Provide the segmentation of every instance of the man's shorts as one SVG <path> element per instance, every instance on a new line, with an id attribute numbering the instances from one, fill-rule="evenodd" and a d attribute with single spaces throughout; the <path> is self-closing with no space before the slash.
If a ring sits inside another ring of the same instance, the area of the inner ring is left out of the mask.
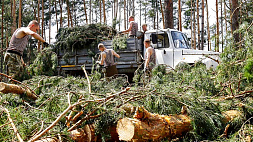
<path id="1" fill-rule="evenodd" d="M 14 53 L 8 53 L 6 52 L 4 57 L 4 61 L 7 66 L 7 75 L 11 76 L 14 80 L 15 79 L 19 80 L 21 78 L 24 71 L 24 68 L 21 60 L 21 56 Z"/>

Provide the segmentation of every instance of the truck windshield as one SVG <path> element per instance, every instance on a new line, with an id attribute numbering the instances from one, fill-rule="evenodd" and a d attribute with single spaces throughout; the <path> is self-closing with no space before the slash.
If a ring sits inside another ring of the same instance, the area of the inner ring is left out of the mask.
<path id="1" fill-rule="evenodd" d="M 176 48 L 183 48 L 188 49 L 189 47 L 188 42 L 186 38 L 186 36 L 184 36 L 184 34 L 180 32 L 174 31 L 171 32 L 171 33 L 174 45 Z"/>
<path id="2" fill-rule="evenodd" d="M 161 32 L 163 33 L 152 33 L 150 36 L 151 41 L 152 41 L 151 43 L 152 47 L 156 48 L 154 49 L 161 48 L 169 48 L 169 41 L 168 36 L 166 32 Z"/>

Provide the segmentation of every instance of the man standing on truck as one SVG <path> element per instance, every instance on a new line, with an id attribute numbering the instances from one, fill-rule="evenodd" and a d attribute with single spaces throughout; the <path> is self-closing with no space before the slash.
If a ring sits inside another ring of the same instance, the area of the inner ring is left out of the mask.
<path id="1" fill-rule="evenodd" d="M 26 65 L 23 60 L 22 55 L 23 57 L 23 52 L 25 48 L 28 43 L 29 37 L 29 35 L 33 36 L 34 38 L 42 42 L 44 46 L 48 46 L 49 45 L 41 36 L 37 34 L 37 32 L 39 29 L 39 23 L 35 20 L 34 20 L 30 22 L 27 27 L 22 27 L 17 29 L 13 34 L 10 41 L 9 47 L 8 47 L 4 57 L 4 62 L 6 63 L 7 69 L 7 74 L 13 78 L 18 80 L 22 79 L 23 72 L 24 70 L 24 66 L 26 66 Z"/>
<path id="2" fill-rule="evenodd" d="M 101 65 L 105 65 L 104 66 L 106 69 L 106 77 L 110 77 L 116 74 L 118 74 L 118 73 L 115 62 L 114 61 L 114 56 L 117 56 L 115 57 L 120 58 L 120 56 L 112 49 L 106 49 L 104 45 L 102 43 L 98 44 L 98 48 L 101 52 L 100 56 L 102 60 L 95 62 Z"/>
<path id="3" fill-rule="evenodd" d="M 138 30 L 138 25 L 134 20 L 134 16 L 130 16 L 129 19 L 129 25 L 130 25 L 128 29 L 124 31 L 121 31 L 120 34 L 123 33 L 129 33 L 129 38 L 135 38 Z"/>
<path id="4" fill-rule="evenodd" d="M 145 58 L 144 70 L 145 72 L 149 72 L 150 73 L 155 66 L 156 64 L 156 56 L 154 48 L 151 47 L 150 44 L 151 46 L 151 41 L 148 39 L 147 38 L 144 42 L 144 45 L 146 49 L 145 56 L 144 60 Z"/>

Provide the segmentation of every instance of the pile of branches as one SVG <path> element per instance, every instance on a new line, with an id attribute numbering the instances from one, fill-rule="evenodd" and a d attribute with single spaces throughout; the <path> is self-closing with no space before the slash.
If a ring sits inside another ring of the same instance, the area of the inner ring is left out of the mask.
<path id="1" fill-rule="evenodd" d="M 60 28 L 56 36 L 55 48 L 67 49 L 84 48 L 97 47 L 97 44 L 102 41 L 105 40 L 112 39 L 116 34 L 116 30 L 113 28 L 106 25 L 100 24 L 86 24 L 88 25 L 75 27 Z"/>

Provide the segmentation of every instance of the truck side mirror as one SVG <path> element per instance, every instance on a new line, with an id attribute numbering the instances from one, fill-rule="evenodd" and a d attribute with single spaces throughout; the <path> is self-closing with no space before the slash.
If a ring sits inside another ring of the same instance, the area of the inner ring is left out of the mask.
<path id="1" fill-rule="evenodd" d="M 163 50 L 164 54 L 166 54 L 166 52 L 167 51 Z"/>

